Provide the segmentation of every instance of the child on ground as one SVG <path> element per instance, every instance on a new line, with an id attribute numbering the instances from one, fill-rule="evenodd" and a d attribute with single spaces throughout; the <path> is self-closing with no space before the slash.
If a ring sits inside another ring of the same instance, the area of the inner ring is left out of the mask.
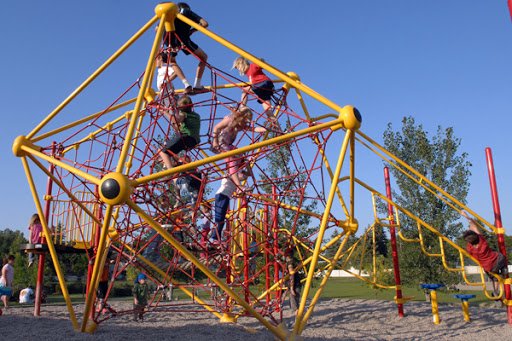
<path id="1" fill-rule="evenodd" d="M 26 288 L 21 290 L 19 296 L 19 303 L 22 304 L 32 304 L 34 301 L 34 292 L 30 285 Z"/>
<path id="2" fill-rule="evenodd" d="M 134 321 L 139 321 L 137 320 L 143 321 L 143 316 L 145 308 L 147 305 L 149 297 L 149 289 L 146 280 L 147 278 L 145 274 L 139 273 L 137 277 L 133 290 L 134 304 Z"/>
<path id="3" fill-rule="evenodd" d="M 469 220 L 469 229 L 463 235 L 464 240 L 467 242 L 466 249 L 468 253 L 478 260 L 484 270 L 487 273 L 493 284 L 493 291 L 494 296 L 498 296 L 500 291 L 499 288 L 499 284 L 496 278 L 489 273 L 499 274 L 500 276 L 505 277 L 508 275 L 508 264 L 505 256 L 499 252 L 493 251 L 489 246 L 485 237 L 481 233 L 475 220 L 468 215 L 465 211 L 462 211 L 462 215 Z"/>
<path id="4" fill-rule="evenodd" d="M 187 151 L 198 145 L 200 141 L 200 124 L 201 122 L 199 114 L 193 111 L 193 104 L 191 98 L 185 95 L 178 100 L 178 113 L 174 114 L 166 113 L 170 120 L 176 132 L 176 133 L 166 144 L 163 150 L 159 152 L 159 155 L 168 170 L 172 168 L 177 164 L 177 155 L 182 151 Z"/>
<path id="5" fill-rule="evenodd" d="M 300 272 L 295 270 L 297 263 L 296 259 L 291 254 L 286 257 L 287 268 L 289 275 L 289 285 L 290 307 L 291 309 L 296 315 L 300 301 L 300 297 L 302 289 L 302 282 L 303 276 Z"/>
<path id="6" fill-rule="evenodd" d="M 194 91 L 198 91 L 205 90 L 201 83 L 206 63 L 208 56 L 199 46 L 190 39 L 191 34 L 197 30 L 191 28 L 191 26 L 176 18 L 174 22 L 175 28 L 175 33 L 170 35 L 166 34 L 164 40 L 164 44 L 171 47 L 170 59 L 170 63 L 177 75 L 182 81 L 185 87 L 185 93 L 191 93 Z M 199 58 L 199 63 L 196 70 L 196 76 L 193 90 L 180 67 L 176 63 L 177 52 L 180 48 L 185 55 L 193 54 Z M 191 10 L 189 4 L 182 2 L 177 3 L 179 13 L 182 15 L 205 28 L 208 27 L 208 22 Z"/>
<path id="7" fill-rule="evenodd" d="M 272 114 L 270 110 L 271 106 L 270 100 L 274 90 L 274 85 L 270 78 L 264 74 L 263 69 L 259 66 L 250 62 L 246 59 L 242 57 L 237 57 L 233 64 L 233 68 L 238 70 L 241 76 L 246 75 L 249 79 L 250 85 L 243 88 L 243 92 L 241 102 L 243 105 L 247 105 L 247 100 L 248 94 L 253 93 L 258 97 L 258 103 L 262 104 L 264 112 L 270 118 Z"/>
<path id="8" fill-rule="evenodd" d="M 8 302 L 10 297 L 12 296 L 12 287 L 14 276 L 14 269 L 13 265 L 16 258 L 12 255 L 9 255 L 6 264 L 2 267 L 0 281 L 0 295 L 3 302 L 5 308 L 8 308 L 9 306 Z"/>
<path id="9" fill-rule="evenodd" d="M 32 215 L 29 221 L 29 225 L 28 228 L 30 236 L 30 243 L 33 244 L 40 244 L 42 241 L 42 227 L 40 219 L 38 214 L 37 213 Z M 29 261 L 28 265 L 30 268 L 34 262 L 35 258 L 35 254 L 29 251 L 28 255 L 28 259 Z"/>

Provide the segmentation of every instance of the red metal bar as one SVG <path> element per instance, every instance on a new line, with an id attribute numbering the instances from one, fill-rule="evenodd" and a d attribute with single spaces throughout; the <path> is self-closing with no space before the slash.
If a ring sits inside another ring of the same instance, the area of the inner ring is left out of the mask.
<path id="1" fill-rule="evenodd" d="M 399 317 L 404 317 L 403 304 L 401 301 L 402 298 L 401 281 L 399 265 L 396 237 L 395 225 L 393 207 L 391 203 L 388 203 L 388 214 L 390 222 L 390 235 L 392 251 L 392 257 L 393 261 L 394 273 L 396 288 L 396 295 L 397 299 L 398 313 Z M 386 189 L 386 195 L 389 200 L 392 201 L 391 185 L 390 183 L 389 168 L 384 166 L 384 173 Z"/>
<path id="2" fill-rule="evenodd" d="M 44 280 L 44 272 L 45 254 L 42 252 L 39 256 L 38 270 L 37 277 L 35 295 L 35 302 L 33 316 L 40 316 L 40 311 L 42 300 L 42 295 Z M 52 177 L 48 177 L 46 191 L 44 213 L 45 217 L 44 218 L 48 225 L 50 212 L 50 207 L 52 199 L 52 192 L 53 182 L 51 178 Z M 51 162 L 48 168 L 49 171 L 53 176 L 55 167 Z M 56 154 L 55 153 L 56 148 L 56 144 L 54 141 L 52 144 L 52 155 Z M 41 239 L 42 244 L 46 243 L 44 236 Z"/>
<path id="3" fill-rule="evenodd" d="M 492 153 L 491 149 L 488 146 L 485 151 L 486 151 L 486 158 L 491 192 L 492 200 L 494 211 L 495 223 L 495 227 L 498 229 L 497 236 L 499 251 L 504 255 L 506 260 L 506 264 L 508 265 L 507 249 L 506 248 L 504 236 L 504 231 L 501 218 L 501 213 L 498 195 L 498 192 L 493 162 Z M 506 284 L 504 287 L 505 291 L 505 297 L 509 302 L 512 297 L 510 285 Z M 512 306 L 508 305 L 507 308 L 508 323 L 512 325 Z M 505 277 L 508 278 L 508 275 Z"/>
<path id="4" fill-rule="evenodd" d="M 266 297 L 266 301 L 267 307 L 270 302 L 270 297 L 269 290 L 271 285 L 270 268 L 271 264 L 270 259 L 270 249 L 271 245 L 270 243 L 269 222 L 268 218 L 269 216 L 269 205 L 266 203 L 264 206 L 264 213 L 263 222 L 264 226 L 265 246 L 264 250 L 265 258 L 265 288 L 267 293 Z"/>
<path id="5" fill-rule="evenodd" d="M 277 205 L 273 205 L 272 226 L 273 236 L 274 270 L 274 282 L 279 282 L 279 270 L 278 255 L 279 251 L 278 236 L 278 209 Z M 277 189 L 274 184 L 272 187 L 272 193 L 273 201 L 277 203 Z M 281 296 L 281 291 L 277 290 L 275 295 L 276 299 L 276 302 L 280 302 Z M 279 304 L 276 308 L 277 311 L 280 311 Z"/>
<path id="6" fill-rule="evenodd" d="M 250 281 L 249 266 L 249 249 L 247 221 L 247 199 L 244 197 L 241 201 L 241 215 L 243 246 L 243 256 L 244 268 L 243 266 L 244 274 L 244 288 L 245 298 L 246 302 L 250 303 L 250 298 L 249 285 Z"/>

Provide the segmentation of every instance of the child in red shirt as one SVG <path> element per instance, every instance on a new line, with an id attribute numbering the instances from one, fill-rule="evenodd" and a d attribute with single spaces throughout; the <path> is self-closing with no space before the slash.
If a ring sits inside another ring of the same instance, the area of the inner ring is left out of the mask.
<path id="1" fill-rule="evenodd" d="M 463 235 L 464 240 L 467 242 L 466 249 L 469 254 L 478 260 L 480 264 L 491 280 L 493 284 L 494 293 L 495 297 L 499 295 L 499 285 L 497 279 L 489 273 L 499 274 L 503 277 L 507 277 L 508 273 L 508 265 L 504 255 L 491 249 L 488 244 L 486 238 L 481 234 L 479 229 L 475 220 L 469 217 L 467 213 L 463 211 L 462 215 L 468 219 L 469 223 L 469 229 Z"/>
<path id="2" fill-rule="evenodd" d="M 271 110 L 270 112 L 271 104 L 270 100 L 274 90 L 274 85 L 270 78 L 264 74 L 262 68 L 255 64 L 249 63 L 249 61 L 241 56 L 235 59 L 233 64 L 233 68 L 238 70 L 241 76 L 245 75 L 249 78 L 249 82 L 253 85 L 244 87 L 241 100 L 241 104 L 245 106 L 247 102 L 247 97 L 249 93 L 255 94 L 258 98 L 258 102 L 262 104 L 264 112 L 267 116 L 271 117 Z"/>

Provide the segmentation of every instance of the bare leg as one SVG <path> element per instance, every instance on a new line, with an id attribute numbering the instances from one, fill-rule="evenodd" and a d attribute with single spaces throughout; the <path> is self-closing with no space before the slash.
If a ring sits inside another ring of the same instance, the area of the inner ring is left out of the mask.
<path id="1" fill-rule="evenodd" d="M 247 105 L 248 95 L 251 91 L 251 87 L 250 86 L 246 86 L 242 88 L 242 91 L 241 104 L 245 106 Z"/>
<path id="2" fill-rule="evenodd" d="M 170 169 L 174 167 L 175 166 L 175 162 L 173 158 L 170 155 L 163 151 L 161 151 L 160 150 L 159 155 L 165 165 L 167 169 Z"/>
<path id="3" fill-rule="evenodd" d="M 177 76 L 181 80 L 185 87 L 186 88 L 190 86 L 190 85 L 183 72 L 179 65 L 176 62 L 176 61 L 175 57 L 171 57 L 171 61 L 170 65 L 173 69 L 174 72 Z"/>
<path id="4" fill-rule="evenodd" d="M 263 106 L 264 114 L 266 114 L 269 118 L 274 119 L 274 115 L 273 117 L 271 110 L 271 106 L 270 101 L 266 100 L 267 101 L 263 101 L 262 106 Z"/>
<path id="5" fill-rule="evenodd" d="M 196 75 L 194 87 L 201 87 L 201 81 L 205 68 L 206 62 L 208 58 L 207 54 L 200 48 L 197 48 L 194 52 L 194 53 L 200 60 L 200 61 L 196 70 Z"/>

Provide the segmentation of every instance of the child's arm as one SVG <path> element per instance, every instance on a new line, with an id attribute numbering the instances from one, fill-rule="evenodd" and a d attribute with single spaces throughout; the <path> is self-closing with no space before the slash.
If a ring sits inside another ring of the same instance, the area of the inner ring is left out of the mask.
<path id="1" fill-rule="evenodd" d="M 230 120 L 227 115 L 218 123 L 214 126 L 212 134 L 212 148 L 213 150 L 217 150 L 219 146 L 218 141 L 218 137 L 221 131 L 227 127 L 229 124 Z"/>
<path id="2" fill-rule="evenodd" d="M 481 233 L 475 220 L 468 215 L 467 212 L 463 211 L 461 213 L 469 222 L 469 229 L 479 235 L 481 235 Z"/>

